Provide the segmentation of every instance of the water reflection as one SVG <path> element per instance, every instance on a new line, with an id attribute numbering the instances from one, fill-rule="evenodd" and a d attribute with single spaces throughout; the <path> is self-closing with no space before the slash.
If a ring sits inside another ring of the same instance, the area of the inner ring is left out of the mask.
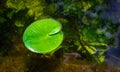
<path id="1" fill-rule="evenodd" d="M 116 40 L 116 44 L 117 46 L 112 47 L 107 51 L 106 56 L 106 62 L 111 65 L 120 66 L 120 32 L 117 36 Z"/>
<path id="2" fill-rule="evenodd" d="M 107 19 L 111 19 L 114 25 L 115 24 L 119 24 L 118 26 L 119 26 L 118 32 L 117 32 L 114 34 L 113 35 L 115 39 L 115 46 L 110 46 L 110 48 L 106 53 L 106 62 L 111 65 L 120 66 L 120 25 L 119 21 L 120 23 L 120 0 L 107 0 L 108 4 L 108 6 L 107 7 L 103 6 L 97 6 L 96 9 L 102 9 L 102 14 L 99 15 L 100 18 Z M 110 34 L 106 32 L 107 37 L 112 35 L 110 35 Z M 110 26 L 107 22 L 106 24 L 108 28 Z"/>
<path id="3" fill-rule="evenodd" d="M 104 11 L 101 16 L 103 18 L 108 18 L 112 19 L 112 22 L 115 23 L 120 22 L 120 1 L 118 0 L 109 0 L 108 3 L 109 4 L 107 8 L 104 7 Z"/>

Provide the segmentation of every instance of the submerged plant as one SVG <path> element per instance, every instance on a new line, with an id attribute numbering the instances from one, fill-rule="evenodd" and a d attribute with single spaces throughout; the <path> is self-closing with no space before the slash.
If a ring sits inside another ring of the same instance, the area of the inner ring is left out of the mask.
<path id="1" fill-rule="evenodd" d="M 23 41 L 27 49 L 28 49 L 33 52 L 38 53 L 46 54 L 47 53 L 54 53 L 58 48 L 58 47 L 61 43 L 63 39 L 63 32 L 62 34 L 61 29 L 62 27 L 60 23 L 53 19 L 41 19 L 43 20 L 39 20 L 34 22 L 26 28 L 26 29 L 23 36 Z"/>

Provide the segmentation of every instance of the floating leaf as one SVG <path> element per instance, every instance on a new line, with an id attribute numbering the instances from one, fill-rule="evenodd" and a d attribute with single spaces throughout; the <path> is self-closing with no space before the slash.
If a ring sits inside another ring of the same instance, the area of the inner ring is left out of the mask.
<path id="1" fill-rule="evenodd" d="M 26 47 L 30 50 L 37 53 L 43 53 L 43 54 L 51 52 L 57 50 L 55 49 L 59 49 L 57 47 L 60 45 L 63 39 L 63 33 L 61 31 L 61 27 L 62 27 L 60 23 L 53 19 L 41 19 L 43 20 L 39 20 L 34 22 L 29 26 L 27 28 L 24 33 L 23 37 L 23 41 Z"/>

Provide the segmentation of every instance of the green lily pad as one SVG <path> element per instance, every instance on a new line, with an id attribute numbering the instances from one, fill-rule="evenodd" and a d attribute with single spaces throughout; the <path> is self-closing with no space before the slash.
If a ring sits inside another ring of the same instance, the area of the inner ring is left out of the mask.
<path id="1" fill-rule="evenodd" d="M 44 19 L 36 21 L 29 25 L 26 29 L 23 36 L 23 41 L 25 45 L 27 48 L 28 49 L 33 52 L 39 53 L 43 53 L 43 54 L 51 52 L 56 50 L 61 43 L 63 39 L 63 34 L 61 30 L 62 26 L 61 25 L 58 21 L 55 20 L 50 18 L 51 19 Z"/>

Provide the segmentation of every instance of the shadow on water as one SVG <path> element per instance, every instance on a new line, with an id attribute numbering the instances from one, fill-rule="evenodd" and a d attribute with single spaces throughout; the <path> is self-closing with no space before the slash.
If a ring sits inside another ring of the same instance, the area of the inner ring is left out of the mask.
<path id="1" fill-rule="evenodd" d="M 0 41 L 1 48 L 0 46 L 0 55 L 5 56 L 10 54 L 8 53 L 12 48 L 13 47 L 12 44 L 11 40 L 10 40 L 6 37 L 4 36 L 3 38 L 1 35 L 0 39 L 1 43 Z"/>
<path id="2" fill-rule="evenodd" d="M 7 56 L 9 52 L 13 47 L 13 45 L 11 39 L 9 37 L 11 34 L 10 35 L 11 31 L 10 33 L 11 29 L 11 26 L 10 26 L 6 24 L 1 24 L 0 27 L 0 46 L 1 44 L 0 49 L 0 55 L 6 56 L 6 54 Z"/>

